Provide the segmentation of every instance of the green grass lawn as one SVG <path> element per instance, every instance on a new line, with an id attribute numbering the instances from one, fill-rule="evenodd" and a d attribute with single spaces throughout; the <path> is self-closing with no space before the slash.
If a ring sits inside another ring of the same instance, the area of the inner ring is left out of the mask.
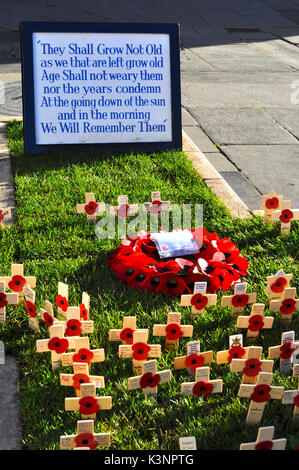
<path id="1" fill-rule="evenodd" d="M 0 275 L 9 275 L 11 263 L 25 263 L 25 274 L 37 277 L 36 302 L 38 309 L 47 299 L 55 304 L 59 280 L 68 284 L 70 305 L 78 305 L 81 301 L 82 292 L 86 291 L 91 297 L 90 317 L 95 323 L 94 334 L 90 336 L 91 348 L 104 347 L 106 356 L 104 363 L 92 364 L 92 374 L 105 376 L 106 388 L 98 391 L 97 395 L 112 395 L 113 410 L 98 413 L 95 425 L 95 432 L 111 432 L 112 449 L 133 450 L 174 450 L 179 448 L 178 439 L 182 436 L 195 436 L 199 450 L 239 450 L 240 443 L 256 441 L 257 428 L 248 428 L 244 425 L 250 400 L 237 398 L 242 375 L 230 373 L 229 365 L 211 364 L 210 379 L 223 378 L 223 394 L 211 395 L 207 400 L 180 396 L 180 383 L 192 380 L 184 370 L 173 371 L 173 357 L 185 354 L 188 338 L 183 338 L 177 351 L 167 352 L 164 347 L 164 338 L 151 336 L 153 323 L 165 323 L 168 311 L 181 311 L 183 324 L 194 324 L 194 339 L 200 339 L 202 352 L 213 349 L 215 353 L 228 348 L 228 336 L 242 331 L 236 329 L 236 320 L 231 318 L 231 309 L 220 307 L 221 291 L 218 295 L 217 307 L 207 307 L 205 315 L 191 321 L 191 307 L 179 307 L 179 300 L 131 289 L 116 279 L 106 264 L 108 256 L 118 244 L 118 240 L 98 240 L 95 235 L 95 223 L 88 223 L 85 215 L 76 213 L 76 204 L 84 202 L 85 192 L 94 192 L 97 200 L 117 205 L 117 195 L 127 194 L 131 203 L 142 203 L 150 200 L 152 190 L 160 190 L 163 200 L 169 200 L 173 203 L 203 204 L 205 226 L 209 232 L 215 231 L 222 237 L 226 236 L 238 245 L 241 252 L 249 261 L 248 277 L 249 291 L 258 292 L 257 301 L 266 303 L 265 314 L 275 316 L 273 329 L 261 331 L 256 345 L 263 346 L 263 358 L 267 358 L 268 347 L 280 344 L 282 331 L 295 330 L 299 336 L 299 314 L 295 313 L 290 327 L 282 326 L 277 312 L 269 312 L 269 302 L 264 291 L 267 276 L 275 273 L 281 268 L 294 275 L 291 286 L 298 285 L 298 265 L 296 259 L 299 241 L 297 222 L 292 224 L 291 234 L 287 237 L 280 236 L 280 225 L 264 226 L 261 216 L 247 221 L 232 218 L 224 206 L 205 185 L 183 153 L 174 151 L 155 154 L 102 155 L 94 152 L 25 156 L 23 152 L 22 122 L 10 122 L 7 129 L 16 189 L 16 225 L 0 231 L 1 258 L 0 263 Z M 76 434 L 76 423 L 80 413 L 64 411 L 64 397 L 76 396 L 72 388 L 60 386 L 59 373 L 51 370 L 50 353 L 36 353 L 35 340 L 48 337 L 48 329 L 41 320 L 41 333 L 35 333 L 29 328 L 25 306 L 7 306 L 7 321 L 0 326 L 0 338 L 4 341 L 7 353 L 16 357 L 20 367 L 19 391 L 24 449 L 59 450 L 59 435 Z M 142 390 L 128 391 L 127 379 L 132 376 L 132 360 L 118 358 L 118 343 L 108 342 L 108 329 L 120 327 L 124 315 L 136 315 L 139 327 L 150 329 L 149 343 L 162 343 L 162 354 L 158 361 L 158 370 L 171 369 L 174 377 L 170 383 L 160 385 L 157 399 L 145 398 Z M 266 405 L 261 422 L 261 426 L 275 425 L 275 438 L 288 438 L 287 449 L 294 448 L 296 436 L 299 444 L 299 427 L 292 419 L 293 407 L 272 399 Z M 273 385 L 284 386 L 286 390 L 297 388 L 297 379 L 281 376 L 277 359 L 274 366 Z M 60 368 L 61 372 L 72 372 L 71 368 Z M 244 329 L 244 346 L 248 345 Z M 250 314 L 249 305 L 244 314 Z"/>

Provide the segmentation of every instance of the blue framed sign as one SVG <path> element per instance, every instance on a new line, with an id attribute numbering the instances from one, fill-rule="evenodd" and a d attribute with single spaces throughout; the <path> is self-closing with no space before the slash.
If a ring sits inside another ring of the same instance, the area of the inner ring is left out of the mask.
<path id="1" fill-rule="evenodd" d="M 156 151 L 182 148 L 179 40 L 179 26 L 175 24 L 135 24 L 119 23 L 115 24 L 54 22 L 22 22 L 21 27 L 23 98 L 24 139 L 25 153 L 54 152 L 95 148 L 105 151 Z"/>

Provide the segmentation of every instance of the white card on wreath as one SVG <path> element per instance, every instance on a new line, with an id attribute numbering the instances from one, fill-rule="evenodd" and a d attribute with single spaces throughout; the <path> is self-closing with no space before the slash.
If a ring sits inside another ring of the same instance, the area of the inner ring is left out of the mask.
<path id="1" fill-rule="evenodd" d="M 199 249 L 196 242 L 193 237 L 192 233 L 188 230 L 177 230 L 179 231 L 167 232 L 161 232 L 152 234 L 152 237 L 155 243 L 160 256 L 160 258 L 164 258 L 173 257 L 198 253 Z"/>

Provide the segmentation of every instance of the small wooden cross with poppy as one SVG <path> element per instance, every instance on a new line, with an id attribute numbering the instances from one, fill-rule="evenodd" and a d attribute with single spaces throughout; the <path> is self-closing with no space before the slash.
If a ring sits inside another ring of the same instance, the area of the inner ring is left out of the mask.
<path id="1" fill-rule="evenodd" d="M 153 214 L 160 214 L 164 211 L 169 209 L 170 207 L 170 202 L 168 201 L 162 201 L 161 194 L 159 191 L 153 191 L 151 195 L 152 200 L 153 201 L 144 203 L 143 206 L 145 210 L 150 212 Z"/>
<path id="2" fill-rule="evenodd" d="M 299 382 L 297 390 L 285 390 L 284 393 L 282 401 L 283 404 L 288 404 L 294 405 L 294 409 L 293 416 L 294 419 L 297 423 L 299 420 Z M 298 377 L 299 369 L 299 364 L 297 364 L 294 368 L 293 373 L 293 377 Z"/>
<path id="3" fill-rule="evenodd" d="M 268 276 L 267 279 L 267 285 L 265 289 L 265 293 L 267 293 L 270 300 L 278 299 L 282 299 L 284 297 L 284 293 L 285 289 L 290 287 L 290 282 L 293 276 L 293 274 L 285 274 L 283 270 L 281 269 L 274 275 Z"/>
<path id="4" fill-rule="evenodd" d="M 212 394 L 221 393 L 223 389 L 223 383 L 222 379 L 210 380 L 210 367 L 198 367 L 195 371 L 195 382 L 183 383 L 181 385 L 181 395 L 191 395 L 200 396 L 206 398 Z"/>
<path id="5" fill-rule="evenodd" d="M 9 305 L 18 305 L 18 294 L 16 293 L 6 293 L 5 290 L 5 283 L 4 281 L 0 281 L 0 323 L 2 323 L 6 321 L 6 306 Z"/>
<path id="6" fill-rule="evenodd" d="M 280 321 L 285 324 L 292 322 L 292 317 L 295 312 L 299 310 L 299 299 L 295 299 L 296 293 L 296 288 L 286 288 L 284 291 L 283 298 L 279 300 L 271 300 L 269 310 L 272 311 L 278 311 L 281 313 L 280 317 Z"/>
<path id="7" fill-rule="evenodd" d="M 72 374 L 60 373 L 60 384 L 63 386 L 72 386 L 76 392 L 76 396 L 81 396 L 81 392 L 80 385 L 83 383 L 94 383 L 97 388 L 105 388 L 105 382 L 103 376 L 95 376 L 89 375 L 89 367 L 87 363 L 79 362 L 73 362 L 73 367 L 74 373 Z"/>
<path id="8" fill-rule="evenodd" d="M 96 419 L 96 412 L 104 410 L 110 410 L 112 407 L 112 400 L 111 396 L 96 396 L 96 385 L 93 383 L 82 383 L 80 386 L 81 397 L 65 397 L 65 411 L 78 411 L 81 415 L 81 419 Z"/>
<path id="9" fill-rule="evenodd" d="M 180 450 L 197 450 L 196 438 L 193 436 L 190 436 L 186 437 L 180 437 L 179 440 L 179 446 Z"/>
<path id="10" fill-rule="evenodd" d="M 120 217 L 118 218 L 126 219 L 131 216 L 136 214 L 139 210 L 139 205 L 137 204 L 128 205 L 128 196 L 126 195 L 121 195 L 119 196 L 118 197 L 118 206 L 111 206 L 110 209 L 110 214 L 116 216 Z"/>
<path id="11" fill-rule="evenodd" d="M 31 289 L 29 285 L 26 285 L 23 291 L 25 299 L 26 310 L 28 315 L 29 316 L 28 321 L 29 326 L 32 330 L 37 332 L 40 331 L 39 324 L 37 316 L 37 310 L 35 304 L 35 296 L 36 298 L 35 291 Z"/>
<path id="12" fill-rule="evenodd" d="M 274 360 L 261 360 L 263 347 L 249 346 L 246 359 L 232 359 L 230 366 L 230 370 L 234 373 L 239 372 L 243 372 L 242 383 L 247 384 L 255 384 L 257 380 L 258 374 L 261 372 L 272 372 L 273 368 Z"/>
<path id="13" fill-rule="evenodd" d="M 206 292 L 207 286 L 207 282 L 194 282 L 194 289 L 193 294 L 186 294 L 181 296 L 181 300 L 180 305 L 183 306 L 192 306 L 192 313 L 191 317 L 193 318 L 204 313 L 204 307 L 213 305 L 212 306 L 216 305 L 217 299 L 217 294 L 207 294 Z"/>
<path id="14" fill-rule="evenodd" d="M 243 347 L 243 337 L 242 333 L 237 335 L 233 335 L 229 336 L 229 350 L 218 351 L 216 354 L 216 360 L 217 364 L 231 363 L 233 359 L 242 359 L 247 357 L 249 347 Z"/>
<path id="15" fill-rule="evenodd" d="M 221 300 L 221 306 L 224 307 L 232 306 L 232 315 L 235 316 L 244 311 L 246 305 L 255 303 L 257 295 L 256 293 L 246 293 L 247 283 L 237 283 L 234 288 L 234 294 L 230 296 L 223 296 Z"/>
<path id="16" fill-rule="evenodd" d="M 236 328 L 247 328 L 247 338 L 253 341 L 257 339 L 260 330 L 265 329 L 271 329 L 274 321 L 274 317 L 265 317 L 263 316 L 265 305 L 260 303 L 253 304 L 250 316 L 238 316 L 237 321 Z"/>
<path id="17" fill-rule="evenodd" d="M 157 372 L 157 360 L 146 361 L 142 366 L 142 374 L 136 377 L 132 377 L 128 379 L 128 384 L 129 390 L 134 390 L 140 388 L 142 388 L 146 396 L 152 396 L 157 397 L 158 385 L 163 383 L 170 382 L 172 375 L 170 370 L 166 370 Z"/>
<path id="18" fill-rule="evenodd" d="M 81 336 L 81 334 L 92 334 L 93 332 L 94 322 L 91 320 L 81 320 L 80 311 L 80 307 L 68 307 L 66 314 L 66 321 L 62 322 L 65 327 L 65 337 L 74 336 Z"/>
<path id="19" fill-rule="evenodd" d="M 81 204 L 77 204 L 77 213 L 85 213 L 87 216 L 87 220 L 89 221 L 96 220 L 96 216 L 102 213 L 106 210 L 106 205 L 104 202 L 98 203 L 95 200 L 95 198 L 94 193 L 86 193 L 85 196 L 85 203 Z"/>
<path id="20" fill-rule="evenodd" d="M 57 312 L 64 317 L 66 317 L 66 313 L 69 306 L 68 297 L 68 285 L 64 283 L 60 282 L 58 284 L 58 295 L 56 296 L 56 300 Z"/>
<path id="21" fill-rule="evenodd" d="M 7 220 L 12 218 L 12 213 L 10 208 L 6 208 L 8 209 L 0 209 L 0 227 L 4 226 L 3 225 L 3 221 L 7 219 Z"/>
<path id="22" fill-rule="evenodd" d="M 133 335 L 134 331 L 138 331 L 145 332 L 148 330 L 140 329 L 136 329 L 137 322 L 135 316 L 127 316 L 123 318 L 122 327 L 121 329 L 110 329 L 109 332 L 109 341 L 121 341 L 123 345 L 124 344 L 133 344 Z"/>
<path id="23" fill-rule="evenodd" d="M 60 446 L 61 450 L 84 448 L 94 450 L 99 447 L 105 447 L 110 446 L 111 442 L 111 433 L 102 433 L 94 434 L 94 420 L 90 419 L 91 420 L 77 420 L 77 435 L 70 435 L 60 436 Z"/>
<path id="24" fill-rule="evenodd" d="M 284 387 L 275 386 L 271 386 L 272 381 L 273 377 L 273 373 L 269 372 L 260 372 L 257 379 L 256 384 L 241 384 L 238 394 L 239 397 L 244 398 L 250 398 L 251 402 L 249 408 L 246 420 L 246 425 L 254 425 L 259 423 L 262 417 L 264 409 L 266 404 L 270 399 L 274 399 L 281 400 L 283 396 L 284 391 Z"/>
<path id="25" fill-rule="evenodd" d="M 258 433 L 256 442 L 248 443 L 244 443 L 240 445 L 240 450 L 285 450 L 287 439 L 284 438 L 280 439 L 273 439 L 275 430 L 274 426 L 270 426 L 266 427 L 258 428 Z"/>
<path id="26" fill-rule="evenodd" d="M 36 287 L 36 278 L 32 276 L 24 276 L 24 264 L 11 264 L 11 276 L 1 276 L 0 281 L 4 281 L 5 287 L 11 290 L 12 292 L 17 293 L 18 297 L 18 304 L 21 304 L 23 301 L 23 292 L 25 285 L 29 285 L 32 289 Z"/>
<path id="27" fill-rule="evenodd" d="M 286 332 L 283 332 L 281 338 L 281 344 L 277 346 L 273 346 L 268 348 L 268 354 L 270 359 L 280 358 L 280 372 L 283 374 L 288 375 L 291 370 L 292 370 L 294 355 L 299 352 L 299 341 L 295 341 L 295 331 L 290 331 Z"/>
<path id="28" fill-rule="evenodd" d="M 272 223 L 272 215 L 273 211 L 275 211 L 281 209 L 281 203 L 283 199 L 283 196 L 278 196 L 274 190 L 273 190 L 267 195 L 262 195 L 262 203 L 260 209 L 264 211 L 263 220 L 264 224 L 268 224 Z"/>
<path id="29" fill-rule="evenodd" d="M 165 343 L 165 347 L 167 350 L 175 348 L 179 343 L 179 339 L 182 337 L 192 337 L 193 333 L 193 325 L 180 325 L 181 319 L 181 313 L 177 312 L 169 312 L 167 318 L 167 325 L 157 324 L 153 325 L 153 336 L 165 336 L 166 338 Z"/>
<path id="30" fill-rule="evenodd" d="M 55 319 L 54 313 L 53 306 L 49 301 L 45 300 L 44 304 L 44 308 L 40 308 L 40 316 L 47 326 L 49 328 L 54 325 L 54 323 L 58 321 L 56 317 Z"/>
<path id="31" fill-rule="evenodd" d="M 86 337 L 79 337 L 74 339 L 74 346 L 75 352 L 65 353 L 62 354 L 61 357 L 62 366 L 70 366 L 74 363 L 83 363 L 88 365 L 90 372 L 92 363 L 99 363 L 105 361 L 105 352 L 103 348 L 99 349 L 90 349 L 90 344 L 89 337 L 85 336 Z"/>
<path id="32" fill-rule="evenodd" d="M 290 200 L 286 200 L 281 202 L 281 208 L 282 209 L 273 211 L 271 214 L 272 221 L 276 222 L 276 221 L 280 222 L 281 226 L 281 234 L 284 235 L 288 235 L 290 232 L 291 226 L 291 222 L 297 220 L 299 220 L 299 209 L 291 209 L 291 202 Z"/>
<path id="33" fill-rule="evenodd" d="M 174 369 L 182 369 L 187 368 L 189 375 L 194 375 L 196 368 L 201 367 L 212 362 L 213 360 L 213 350 L 200 353 L 200 341 L 192 341 L 187 343 L 187 356 L 175 357 L 174 360 Z"/>
<path id="34" fill-rule="evenodd" d="M 80 311 L 80 318 L 83 322 L 84 321 L 88 320 L 89 316 L 90 304 L 90 296 L 85 292 L 83 292 L 82 297 L 82 301 L 79 305 Z"/>
<path id="35" fill-rule="evenodd" d="M 148 330 L 139 331 L 135 330 L 133 334 L 133 344 L 129 345 L 125 344 L 119 345 L 119 358 L 133 358 L 133 374 L 142 374 L 142 365 L 146 362 L 148 358 L 155 358 L 161 356 L 161 345 L 148 345 L 147 342 L 149 333 Z"/>
<path id="36" fill-rule="evenodd" d="M 36 349 L 38 353 L 51 352 L 51 357 L 52 369 L 55 370 L 59 368 L 61 359 L 61 355 L 69 349 L 74 349 L 74 337 L 68 338 L 64 338 L 64 326 L 60 324 L 50 326 L 49 331 L 50 339 L 42 339 L 36 341 Z"/>

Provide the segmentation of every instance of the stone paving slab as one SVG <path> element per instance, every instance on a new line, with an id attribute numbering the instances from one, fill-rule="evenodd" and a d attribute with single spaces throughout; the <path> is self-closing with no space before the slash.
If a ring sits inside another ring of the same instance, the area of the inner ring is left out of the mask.
<path id="1" fill-rule="evenodd" d="M 255 209 L 260 207 L 261 201 L 261 195 L 259 191 L 253 186 L 253 180 L 249 181 L 240 171 L 221 171 L 220 174 L 230 186 L 238 195 L 242 199 L 249 209 Z"/>
<path id="2" fill-rule="evenodd" d="M 219 173 L 223 175 L 224 172 L 233 172 L 237 171 L 237 170 L 236 166 L 232 163 L 220 152 L 215 152 L 204 151 L 206 157 L 213 166 Z"/>
<path id="3" fill-rule="evenodd" d="M 293 107 L 285 108 L 279 107 L 281 108 L 266 108 L 265 110 L 270 116 L 299 140 L 299 94 L 298 92 L 297 97 L 298 102 L 296 107 L 294 104 Z"/>

